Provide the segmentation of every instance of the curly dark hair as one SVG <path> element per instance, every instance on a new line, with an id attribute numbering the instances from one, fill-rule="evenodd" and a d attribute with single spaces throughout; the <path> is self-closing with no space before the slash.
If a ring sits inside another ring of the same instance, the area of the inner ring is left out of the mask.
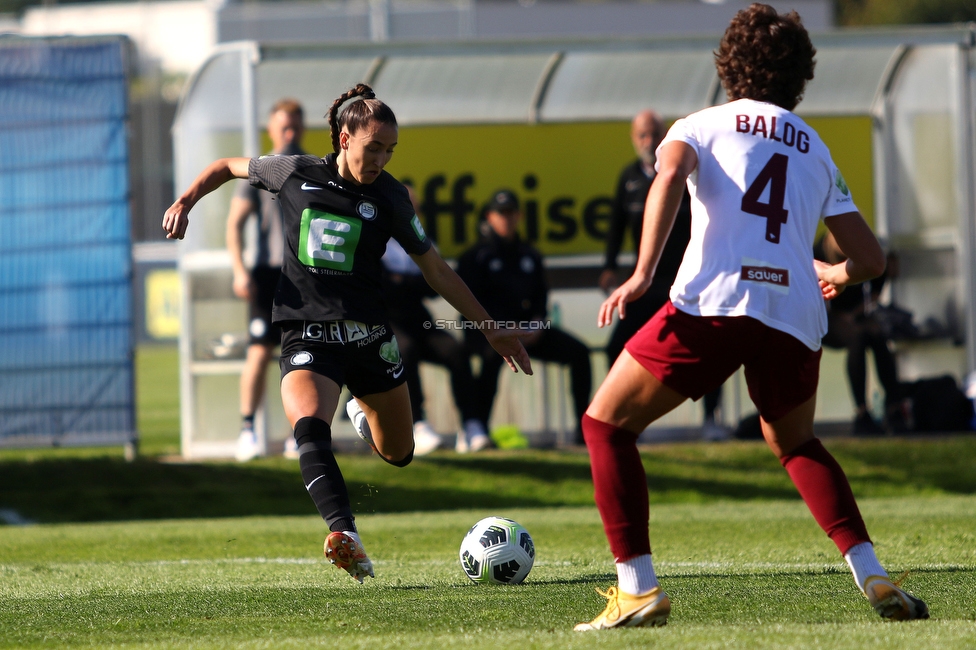
<path id="1" fill-rule="evenodd" d="M 396 127 L 397 123 L 395 115 L 388 105 L 375 98 L 375 94 L 370 86 L 364 83 L 360 83 L 337 98 L 326 115 L 330 126 L 332 143 L 335 153 L 340 153 L 340 142 L 339 135 L 342 128 L 346 128 L 350 134 L 354 134 L 360 129 L 366 126 L 371 120 Z M 340 113 L 340 108 L 346 101 L 359 97 L 363 98 L 350 104 Z"/>
<path id="2" fill-rule="evenodd" d="M 739 11 L 732 20 L 721 41 L 718 51 L 714 53 L 718 73 L 730 101 L 745 98 L 772 103 L 791 111 L 801 101 L 807 81 L 814 78 L 815 50 L 799 15 L 794 11 L 782 15 L 769 5 L 754 3 L 749 8 Z"/>

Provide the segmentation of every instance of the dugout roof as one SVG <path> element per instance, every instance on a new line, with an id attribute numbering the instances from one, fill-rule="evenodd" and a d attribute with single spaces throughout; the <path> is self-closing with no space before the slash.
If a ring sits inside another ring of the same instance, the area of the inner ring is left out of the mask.
<path id="1" fill-rule="evenodd" d="M 181 191 L 208 162 L 223 155 L 258 155 L 260 129 L 271 105 L 282 96 L 294 96 L 306 106 L 309 128 L 325 128 L 324 114 L 335 97 L 359 81 L 368 81 L 395 110 L 402 126 L 458 124 L 562 124 L 629 120 L 639 110 L 651 106 L 670 120 L 725 100 L 712 62 L 719 35 L 712 38 L 591 39 L 461 43 L 329 45 L 283 45 L 243 42 L 220 45 L 187 83 L 174 126 L 177 190 Z M 806 119 L 856 117 L 867 119 L 873 194 L 861 192 L 859 205 L 869 203 L 876 231 L 903 254 L 897 299 L 921 320 L 934 319 L 945 324 L 950 335 L 969 341 L 976 339 L 976 311 L 971 307 L 976 271 L 974 213 L 974 69 L 975 25 L 841 31 L 812 35 L 818 53 L 816 74 L 796 112 Z M 227 197 L 211 201 L 209 196 L 195 211 L 205 222 L 183 246 L 185 251 L 222 249 Z M 969 343 L 968 369 L 976 369 L 976 349 Z"/>

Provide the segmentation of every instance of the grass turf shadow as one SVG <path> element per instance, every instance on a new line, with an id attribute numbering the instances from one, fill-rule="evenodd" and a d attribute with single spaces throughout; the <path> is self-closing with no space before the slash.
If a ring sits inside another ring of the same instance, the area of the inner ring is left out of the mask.
<path id="1" fill-rule="evenodd" d="M 131 463 L 112 457 L 60 457 L 0 461 L 0 508 L 11 508 L 27 519 L 43 523 L 252 516 L 315 515 L 315 509 L 304 488 L 297 463 L 271 458 L 248 463 L 201 463 L 171 464 L 143 458 Z M 366 455 L 341 455 L 339 459 L 356 513 L 388 513 L 483 508 L 589 506 L 594 502 L 588 455 L 561 451 L 524 450 L 516 452 L 497 451 L 461 456 L 446 451 L 416 460 L 410 467 L 398 470 Z M 652 503 L 691 503 L 727 500 L 793 500 L 800 499 L 786 474 L 762 443 L 735 443 L 728 445 L 667 445 L 643 454 Z M 858 497 L 916 493 L 976 494 L 976 470 L 970 460 L 976 453 L 976 435 L 936 441 L 881 440 L 877 441 L 831 441 L 829 445 L 845 468 Z"/>

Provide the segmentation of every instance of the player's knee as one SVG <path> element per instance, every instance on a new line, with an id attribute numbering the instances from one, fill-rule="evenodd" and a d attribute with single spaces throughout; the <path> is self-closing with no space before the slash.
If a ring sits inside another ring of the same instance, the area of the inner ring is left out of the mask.
<path id="1" fill-rule="evenodd" d="M 314 444 L 331 446 L 331 428 L 329 424 L 320 418 L 312 417 L 302 417 L 295 423 L 294 434 L 299 449 L 306 444 Z"/>
<path id="2" fill-rule="evenodd" d="M 414 447 L 412 444 L 409 452 L 403 458 L 396 460 L 381 455 L 382 459 L 389 464 L 400 468 L 405 467 L 411 463 L 414 457 Z"/>

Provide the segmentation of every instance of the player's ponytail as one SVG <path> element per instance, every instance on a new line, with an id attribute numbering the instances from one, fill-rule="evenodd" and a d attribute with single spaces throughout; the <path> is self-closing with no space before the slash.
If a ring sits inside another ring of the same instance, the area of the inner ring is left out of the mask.
<path id="1" fill-rule="evenodd" d="M 340 95 L 333 103 L 327 115 L 331 133 L 331 138 L 334 152 L 338 154 L 340 150 L 340 140 L 339 136 L 344 127 L 352 135 L 371 121 L 397 126 L 396 118 L 392 110 L 385 103 L 375 98 L 375 94 L 371 87 L 363 82 L 353 88 Z M 344 103 L 357 98 L 363 98 L 351 103 L 340 113 L 340 109 Z"/>

